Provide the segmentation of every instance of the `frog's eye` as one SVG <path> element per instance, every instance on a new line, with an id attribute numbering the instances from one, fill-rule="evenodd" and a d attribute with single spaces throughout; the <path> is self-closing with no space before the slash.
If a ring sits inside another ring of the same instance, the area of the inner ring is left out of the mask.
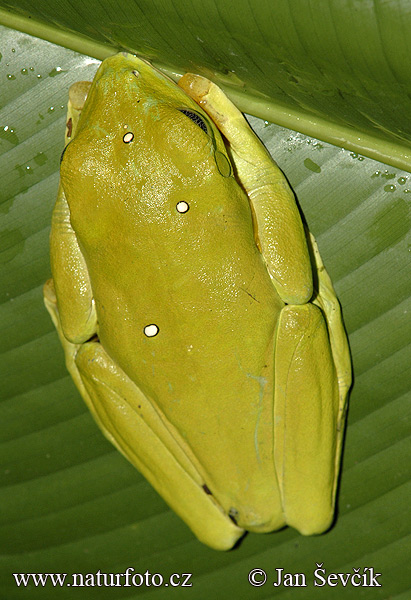
<path id="1" fill-rule="evenodd" d="M 207 125 L 203 118 L 195 112 L 187 109 L 178 109 L 189 118 L 197 125 L 198 125 L 207 135 L 208 131 Z"/>
<path id="2" fill-rule="evenodd" d="M 69 142 L 65 147 L 62 152 L 60 158 L 60 165 L 62 161 L 65 153 L 68 147 L 71 142 Z"/>

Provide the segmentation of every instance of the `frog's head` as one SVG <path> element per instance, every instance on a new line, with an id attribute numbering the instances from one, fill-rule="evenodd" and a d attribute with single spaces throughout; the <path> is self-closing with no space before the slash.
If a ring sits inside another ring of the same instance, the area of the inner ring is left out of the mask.
<path id="1" fill-rule="evenodd" d="M 97 198 L 115 197 L 118 190 L 124 199 L 124 190 L 132 187 L 135 192 L 145 186 L 164 187 L 164 182 L 176 182 L 187 181 L 194 185 L 209 178 L 228 178 L 232 171 L 223 140 L 217 128 L 201 107 L 170 79 L 146 62 L 130 54 L 120 53 L 103 61 L 91 86 L 75 132 L 62 160 L 61 167 L 62 182 L 70 203 L 70 197 Z"/>

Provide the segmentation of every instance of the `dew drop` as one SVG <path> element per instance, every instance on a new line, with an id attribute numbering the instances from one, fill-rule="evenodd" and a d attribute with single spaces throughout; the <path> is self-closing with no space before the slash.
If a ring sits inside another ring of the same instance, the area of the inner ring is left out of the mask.
<path id="1" fill-rule="evenodd" d="M 309 158 L 306 158 L 304 161 L 304 166 L 311 171 L 315 173 L 321 173 L 321 167 L 316 163 Z"/>
<path id="2" fill-rule="evenodd" d="M 7 125 L 2 128 L 0 128 L 0 139 L 3 139 L 8 141 L 15 145 L 19 144 L 19 140 L 13 128 L 12 128 Z"/>
<path id="3" fill-rule="evenodd" d="M 59 74 L 63 72 L 62 68 L 61 67 L 57 67 L 55 68 L 54 68 L 48 73 L 49 77 L 54 77 Z"/>
<path id="4" fill-rule="evenodd" d="M 42 166 L 48 161 L 46 154 L 42 153 L 44 152 L 40 152 L 35 156 L 34 157 L 34 161 L 35 161 L 37 165 Z"/>

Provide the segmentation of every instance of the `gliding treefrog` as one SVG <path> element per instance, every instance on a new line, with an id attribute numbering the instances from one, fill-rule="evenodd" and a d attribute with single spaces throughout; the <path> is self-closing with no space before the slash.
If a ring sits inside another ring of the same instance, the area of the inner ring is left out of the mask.
<path id="1" fill-rule="evenodd" d="M 288 182 L 238 110 L 218 87 L 203 77 L 187 74 L 176 84 L 146 62 L 123 52 L 102 62 L 92 84 L 78 83 L 70 89 L 66 142 L 62 157 L 60 186 L 52 220 L 51 245 L 52 278 L 45 286 L 45 302 L 62 341 L 69 371 L 100 428 L 112 443 L 134 464 L 203 542 L 217 549 L 230 549 L 245 531 L 268 532 L 290 524 L 304 534 L 324 532 L 332 522 L 347 394 L 351 379 L 350 358 L 339 305 L 314 240 L 304 227 Z"/>

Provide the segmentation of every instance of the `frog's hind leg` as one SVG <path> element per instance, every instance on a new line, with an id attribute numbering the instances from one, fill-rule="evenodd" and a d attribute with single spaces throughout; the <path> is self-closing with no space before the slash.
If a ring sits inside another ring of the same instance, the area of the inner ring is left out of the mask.
<path id="1" fill-rule="evenodd" d="M 84 342 L 97 333 L 98 329 L 96 311 L 87 267 L 74 230 L 71 224 L 71 217 L 69 207 L 62 183 L 60 182 L 58 193 L 52 216 L 52 225 L 50 237 L 50 255 L 53 277 L 53 282 L 47 282 L 44 291 L 44 298 L 46 306 L 56 326 L 56 315 L 52 305 L 56 303 L 56 289 L 59 299 L 59 307 L 58 320 L 62 327 L 65 335 L 74 344 Z M 65 140 L 65 148 L 75 136 L 80 116 L 91 82 L 77 82 L 70 87 Z"/>
<path id="2" fill-rule="evenodd" d="M 188 455 L 184 443 L 167 425 L 146 396 L 111 359 L 98 341 L 90 341 L 84 344 L 73 344 L 66 339 L 62 331 L 52 283 L 48 281 L 45 291 L 46 305 L 56 326 L 65 352 L 67 367 L 93 416 L 105 435 L 117 448 L 144 476 L 171 507 L 188 525 L 201 541 L 218 550 L 229 550 L 243 534 L 244 530 L 236 526 L 214 499 Z"/>
<path id="3" fill-rule="evenodd" d="M 305 535 L 320 533 L 326 530 L 332 522 L 334 507 L 335 481 L 337 476 L 335 455 L 336 455 L 339 400 L 337 378 L 328 336 L 327 326 L 321 310 L 316 306 L 308 304 L 303 306 L 286 306 L 281 313 L 277 331 L 275 365 L 274 434 L 274 458 L 286 522 Z"/>

